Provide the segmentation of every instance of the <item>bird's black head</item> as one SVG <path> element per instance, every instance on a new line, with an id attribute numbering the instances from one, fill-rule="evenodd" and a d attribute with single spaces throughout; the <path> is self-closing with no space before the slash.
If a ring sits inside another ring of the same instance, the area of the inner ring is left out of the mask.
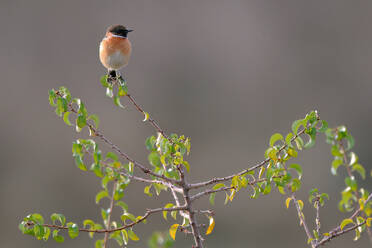
<path id="1" fill-rule="evenodd" d="M 133 31 L 134 30 L 130 30 L 125 27 L 126 26 L 120 25 L 114 25 L 110 26 L 107 30 L 107 32 L 109 32 L 115 35 L 116 35 L 126 38 L 129 32 Z"/>

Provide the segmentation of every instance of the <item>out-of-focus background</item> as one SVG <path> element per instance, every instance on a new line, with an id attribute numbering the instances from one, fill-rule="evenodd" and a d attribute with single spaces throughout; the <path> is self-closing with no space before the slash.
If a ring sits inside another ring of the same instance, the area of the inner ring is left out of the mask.
<path id="1" fill-rule="evenodd" d="M 51 240 L 45 243 L 20 233 L 16 227 L 25 215 L 36 211 L 46 216 L 56 212 L 63 213 L 70 220 L 79 222 L 87 217 L 99 221 L 100 208 L 94 202 L 94 195 L 100 188 L 98 179 L 91 174 L 79 171 L 74 164 L 71 154 L 72 140 L 87 134 L 77 134 L 55 115 L 48 103 L 47 90 L 63 85 L 69 88 L 74 96 L 82 98 L 86 102 L 88 111 L 99 114 L 103 132 L 123 149 L 138 160 L 146 163 L 147 152 L 143 140 L 155 132 L 148 124 L 142 122 L 143 117 L 130 105 L 124 110 L 115 107 L 106 96 L 98 80 L 105 72 L 98 59 L 98 45 L 108 25 L 124 24 L 135 30 L 129 37 L 133 44 L 133 54 L 129 65 L 123 72 L 128 81 L 130 91 L 167 132 L 177 132 L 191 137 L 192 144 L 190 181 L 196 181 L 230 174 L 262 160 L 270 135 L 276 132 L 287 133 L 293 120 L 301 118 L 309 111 L 315 109 L 332 125 L 346 124 L 356 139 L 355 151 L 369 173 L 371 166 L 370 144 L 372 76 L 372 3 L 367 1 L 330 0 L 326 1 L 271 0 L 191 1 L 172 0 L 164 1 L 35 1 L 2 0 L 0 4 L 0 76 L 1 80 L 0 101 L 1 118 L 0 125 L 0 200 L 0 246 L 9 248 L 24 247 L 93 247 L 94 243 L 84 233 L 75 240 L 66 239 L 65 244 L 58 244 Z M 306 247 L 306 238 L 293 207 L 287 210 L 282 196 L 276 192 L 256 200 L 249 199 L 250 192 L 240 192 L 234 201 L 227 206 L 223 206 L 224 196 L 219 194 L 216 199 L 216 229 L 207 239 L 206 247 L 284 247 Z M 315 148 L 300 153 L 300 162 L 304 169 L 303 186 L 299 196 L 305 203 L 310 188 L 315 187 L 330 194 L 331 199 L 321 211 L 323 233 L 336 226 L 345 215 L 336 210 L 344 184 L 343 175 L 335 177 L 330 174 L 331 155 L 321 136 Z M 134 214 L 141 215 L 147 207 L 162 206 L 166 200 L 159 202 L 143 194 L 143 185 L 132 185 L 127 191 L 125 200 Z M 142 239 L 129 247 L 147 247 L 146 240 L 154 229 L 166 230 L 173 222 L 164 223 L 160 217 L 152 217 L 148 224 L 135 228 Z M 351 233 L 331 242 L 327 247 L 370 247 L 366 234 L 355 244 Z M 191 241 L 178 233 L 175 247 L 191 247 Z M 315 213 L 307 203 L 304 210 L 310 225 Z M 362 184 L 372 191 L 371 182 L 369 178 Z M 205 208 L 211 208 L 205 199 L 199 204 Z"/>

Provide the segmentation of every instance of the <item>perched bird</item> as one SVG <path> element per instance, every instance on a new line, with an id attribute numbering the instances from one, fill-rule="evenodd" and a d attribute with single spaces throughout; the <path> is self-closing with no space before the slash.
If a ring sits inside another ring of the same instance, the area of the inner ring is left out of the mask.
<path id="1" fill-rule="evenodd" d="M 107 28 L 105 36 L 102 40 L 100 44 L 99 50 L 99 54 L 100 60 L 104 67 L 108 68 L 108 73 L 110 77 L 116 78 L 118 74 L 117 71 L 128 64 L 130 58 L 131 52 L 131 44 L 127 36 L 129 32 L 134 31 L 128 29 L 124 26 L 120 25 L 114 25 Z"/>

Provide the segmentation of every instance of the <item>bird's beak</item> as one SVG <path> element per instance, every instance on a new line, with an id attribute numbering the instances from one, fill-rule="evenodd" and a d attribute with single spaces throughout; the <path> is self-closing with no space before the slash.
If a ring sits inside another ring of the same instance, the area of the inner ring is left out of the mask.
<path id="1" fill-rule="evenodd" d="M 127 30 L 127 32 L 132 32 L 134 30 Z"/>

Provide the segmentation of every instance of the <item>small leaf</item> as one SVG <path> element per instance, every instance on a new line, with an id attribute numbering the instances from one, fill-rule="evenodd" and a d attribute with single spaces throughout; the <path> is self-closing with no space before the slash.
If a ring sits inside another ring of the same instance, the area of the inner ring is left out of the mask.
<path id="1" fill-rule="evenodd" d="M 109 197 L 109 195 L 107 191 L 103 190 L 104 191 L 101 191 L 97 194 L 95 200 L 97 205 L 98 203 L 99 205 L 100 200 L 106 197 Z"/>
<path id="2" fill-rule="evenodd" d="M 109 85 L 107 82 L 108 76 L 106 75 L 102 76 L 100 79 L 100 83 L 101 83 L 103 87 L 108 87 Z"/>
<path id="3" fill-rule="evenodd" d="M 179 224 L 173 224 L 169 230 L 169 233 L 173 240 L 175 240 L 176 234 Z"/>
<path id="4" fill-rule="evenodd" d="M 120 96 L 116 95 L 115 95 L 113 99 L 114 99 L 114 101 L 115 105 L 119 107 L 123 108 L 125 107 L 121 104 L 120 100 Z"/>
<path id="5" fill-rule="evenodd" d="M 363 179 L 367 178 L 366 177 L 366 173 L 364 167 L 360 164 L 354 164 L 352 168 L 352 171 L 357 171 L 360 175 L 362 178 Z"/>
<path id="6" fill-rule="evenodd" d="M 297 200 L 297 202 L 301 211 L 302 211 L 304 204 L 302 200 Z"/>
<path id="7" fill-rule="evenodd" d="M 299 175 L 299 180 L 302 176 L 302 169 L 300 165 L 298 164 L 292 163 L 294 164 L 292 164 L 288 167 L 291 168 L 295 170 L 296 170 Z"/>
<path id="8" fill-rule="evenodd" d="M 207 235 L 211 234 L 215 226 L 215 222 L 213 217 L 211 215 L 209 218 L 209 224 L 208 228 L 206 232 L 206 236 Z"/>
<path id="9" fill-rule="evenodd" d="M 350 152 L 349 157 L 350 155 L 350 160 L 349 165 L 353 165 L 357 163 L 358 161 L 358 157 L 354 152 Z"/>
<path id="10" fill-rule="evenodd" d="M 286 144 L 289 145 L 291 144 L 291 141 L 293 137 L 293 134 L 292 133 L 288 133 L 285 139 Z"/>
<path id="11" fill-rule="evenodd" d="M 215 204 L 215 197 L 216 193 L 211 193 L 209 199 L 210 204 L 213 205 Z"/>
<path id="12" fill-rule="evenodd" d="M 132 229 L 129 229 L 128 231 L 128 235 L 130 239 L 134 241 L 138 241 L 139 239 L 139 237 L 134 233 Z"/>
<path id="13" fill-rule="evenodd" d="M 279 133 L 275 133 L 275 134 L 271 136 L 270 141 L 269 143 L 271 147 L 274 146 L 274 145 L 277 141 L 282 140 L 284 139 L 282 135 Z"/>
<path id="14" fill-rule="evenodd" d="M 150 186 L 146 186 L 144 189 L 144 193 L 151 197 L 153 196 L 151 192 L 150 191 L 152 185 L 148 185 Z"/>
<path id="15" fill-rule="evenodd" d="M 172 208 L 174 205 L 175 204 L 169 203 L 167 204 L 166 204 L 164 208 Z M 166 221 L 167 219 L 167 215 L 168 211 L 163 211 L 163 217 Z"/>
<path id="16" fill-rule="evenodd" d="M 285 202 L 286 204 L 287 210 L 289 207 L 289 205 L 292 199 L 291 197 L 288 197 Z"/>
<path id="17" fill-rule="evenodd" d="M 96 128 L 100 127 L 99 126 L 100 121 L 98 115 L 94 114 L 91 115 L 86 119 L 91 120 L 94 122 Z"/>
<path id="18" fill-rule="evenodd" d="M 73 239 L 77 237 L 79 233 L 79 229 L 77 224 L 75 223 L 69 222 L 68 224 L 67 222 L 68 232 L 69 236 Z"/>
<path id="19" fill-rule="evenodd" d="M 293 193 L 294 192 L 295 192 L 299 190 L 301 186 L 301 181 L 296 178 L 294 179 L 293 179 L 291 187 Z"/>
<path id="20" fill-rule="evenodd" d="M 65 123 L 69 126 L 73 126 L 72 125 L 69 119 L 69 114 L 70 116 L 71 112 L 65 112 L 63 116 L 63 119 Z"/>
<path id="21" fill-rule="evenodd" d="M 148 119 L 149 121 L 149 114 L 146 112 L 142 112 L 144 113 L 144 117 L 143 122 L 147 121 Z"/>
<path id="22" fill-rule="evenodd" d="M 342 231 L 344 227 L 349 224 L 354 224 L 353 220 L 351 219 L 345 219 L 341 222 L 340 227 L 340 228 Z"/>
<path id="23" fill-rule="evenodd" d="M 64 241 L 64 237 L 59 235 L 58 236 L 59 230 L 54 230 L 52 234 L 52 236 L 55 241 L 59 243 L 63 243 Z"/>
<path id="24" fill-rule="evenodd" d="M 51 219 L 54 225 L 55 224 L 56 224 L 57 219 L 60 223 L 62 227 L 63 226 L 65 225 L 65 220 L 66 222 L 65 216 L 61 214 L 59 214 L 55 213 L 51 215 Z"/>
<path id="25" fill-rule="evenodd" d="M 76 120 L 76 124 L 78 128 L 79 127 L 81 130 L 86 124 L 86 117 L 84 116 L 85 115 L 79 114 Z"/>
<path id="26" fill-rule="evenodd" d="M 336 159 L 334 160 L 333 160 L 331 169 L 331 173 L 334 175 L 337 175 L 337 170 L 339 166 L 343 164 L 343 160 L 341 159 Z"/>

